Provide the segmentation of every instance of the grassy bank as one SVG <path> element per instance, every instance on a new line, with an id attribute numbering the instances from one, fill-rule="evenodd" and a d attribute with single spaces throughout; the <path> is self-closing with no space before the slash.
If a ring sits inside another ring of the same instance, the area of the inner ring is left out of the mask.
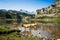
<path id="1" fill-rule="evenodd" d="M 8 27 L 4 26 L 0 26 L 0 40 L 43 40 L 41 39 L 36 37 L 32 37 L 31 35 L 31 37 L 23 36 L 19 34 L 19 30 L 15 29 L 11 29 Z"/>
<path id="2" fill-rule="evenodd" d="M 43 19 L 39 18 L 41 19 L 32 19 L 31 22 L 51 22 L 56 23 L 60 23 L 60 18 L 41 18 Z"/>

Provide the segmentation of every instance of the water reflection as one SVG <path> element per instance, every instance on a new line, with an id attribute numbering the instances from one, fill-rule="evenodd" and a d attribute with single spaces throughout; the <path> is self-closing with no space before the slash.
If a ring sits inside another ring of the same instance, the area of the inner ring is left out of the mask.
<path id="1" fill-rule="evenodd" d="M 57 38 L 60 38 L 60 23 L 39 23 L 37 24 L 41 27 L 38 29 L 40 29 L 47 32 L 51 33 L 51 35 Z"/>
<path id="2" fill-rule="evenodd" d="M 32 33 L 35 36 L 35 33 L 37 33 L 39 35 L 38 33 L 40 32 L 41 35 L 39 36 L 43 35 L 48 37 L 49 36 L 50 38 L 52 36 L 56 38 L 60 38 L 60 23 L 38 23 L 38 26 L 37 27 L 38 27 L 38 30 L 32 30 Z M 13 27 L 12 21 L 6 21 L 6 24 L 5 25 L 7 25 L 7 26 L 12 28 Z M 21 27 L 21 24 L 19 22 L 18 25 L 16 26 Z M 33 31 L 35 32 L 34 34 Z M 37 32 L 36 32 L 37 31 Z M 49 36 L 50 35 L 50 36 Z"/>

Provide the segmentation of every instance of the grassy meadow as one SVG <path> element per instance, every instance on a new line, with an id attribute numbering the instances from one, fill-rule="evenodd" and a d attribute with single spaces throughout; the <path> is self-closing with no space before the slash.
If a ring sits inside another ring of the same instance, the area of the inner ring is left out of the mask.
<path id="1" fill-rule="evenodd" d="M 37 37 L 31 37 L 33 36 L 29 37 L 25 36 L 19 34 L 19 30 L 17 28 L 15 29 L 10 29 L 10 28 L 3 25 L 4 26 L 0 26 L 0 40 L 43 40 Z"/>

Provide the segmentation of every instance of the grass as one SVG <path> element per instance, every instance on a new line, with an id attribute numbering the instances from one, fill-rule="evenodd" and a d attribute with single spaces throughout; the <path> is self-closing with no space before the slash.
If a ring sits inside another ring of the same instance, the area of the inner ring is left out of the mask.
<path id="1" fill-rule="evenodd" d="M 44 18 L 42 19 L 32 19 L 31 22 L 51 22 L 56 23 L 60 23 L 60 18 Z"/>
<path id="2" fill-rule="evenodd" d="M 4 32 L 9 32 L 14 30 L 18 30 L 17 29 L 13 29 L 13 30 L 5 26 L 0 26 L 0 32 L 3 32 L 2 33 L 2 34 L 0 33 L 0 40 L 42 40 L 42 39 L 35 37 L 31 37 L 33 36 L 29 37 L 20 35 L 19 32 L 15 31 L 8 34 L 9 33 L 5 33 L 4 35 Z"/>

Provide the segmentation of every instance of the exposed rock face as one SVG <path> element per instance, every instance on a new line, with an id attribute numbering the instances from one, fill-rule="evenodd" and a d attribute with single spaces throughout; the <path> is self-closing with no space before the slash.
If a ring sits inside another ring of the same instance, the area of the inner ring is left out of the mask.
<path id="1" fill-rule="evenodd" d="M 41 15 L 42 14 L 54 14 L 58 15 L 60 12 L 60 0 L 57 0 L 56 2 L 51 5 L 47 8 L 44 8 L 36 10 L 37 12 L 37 16 Z"/>
<path id="2" fill-rule="evenodd" d="M 47 8 L 44 8 L 36 10 L 37 12 L 36 17 L 38 18 L 43 17 L 47 16 L 45 17 L 58 17 L 56 18 L 60 17 L 60 0 L 57 0 L 56 2 L 51 5 Z M 46 23 L 42 26 L 40 25 L 42 30 L 46 30 L 51 33 L 54 37 L 59 38 L 60 38 L 60 35 L 59 32 L 60 34 L 59 29 L 60 25 L 59 27 L 60 24 L 56 23 L 50 23 L 54 25 L 46 24 Z M 58 20 L 59 20 L 59 19 L 58 18 Z"/>

